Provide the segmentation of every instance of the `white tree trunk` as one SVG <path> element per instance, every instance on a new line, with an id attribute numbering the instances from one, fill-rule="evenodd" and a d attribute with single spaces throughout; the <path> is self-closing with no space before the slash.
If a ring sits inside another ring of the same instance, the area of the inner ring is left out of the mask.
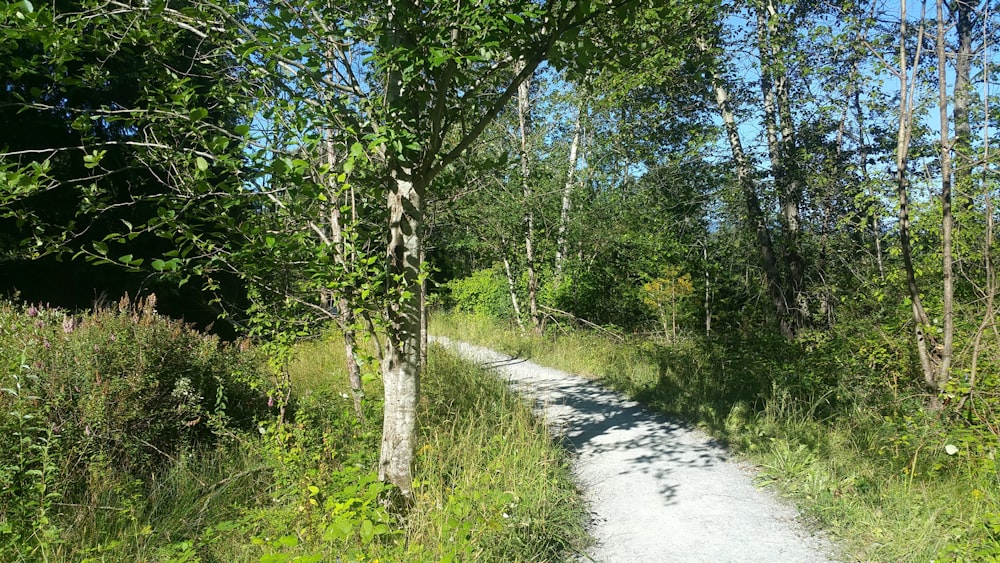
<path id="1" fill-rule="evenodd" d="M 519 303 L 516 290 L 516 281 L 513 275 L 510 261 L 505 253 L 503 253 L 503 263 L 508 286 L 509 294 L 516 321 L 520 330 L 523 332 L 525 328 Z"/>
<path id="2" fill-rule="evenodd" d="M 952 240 L 953 234 L 952 197 L 952 176 L 951 141 L 949 137 L 949 120 L 946 63 L 945 30 L 943 0 L 937 0 L 938 33 L 936 42 L 939 82 L 939 108 L 941 139 L 940 153 L 941 163 L 942 246 L 943 297 L 942 295 L 943 337 L 939 368 L 934 379 L 927 382 L 933 392 L 941 392 L 949 379 L 954 345 L 954 281 Z"/>
<path id="3" fill-rule="evenodd" d="M 419 280 L 423 186 L 415 183 L 412 177 L 412 168 L 397 162 L 392 167 L 388 198 L 390 237 L 388 247 L 388 289 L 391 302 L 387 310 L 388 323 L 382 367 L 385 400 L 383 430 L 379 468 L 379 478 L 396 485 L 405 498 L 412 498 L 412 467 L 416 429 L 417 404 L 419 399 L 421 298 L 422 290 Z"/>
<path id="4" fill-rule="evenodd" d="M 561 211 L 557 239 L 557 244 L 554 267 L 555 276 L 557 280 L 561 277 L 567 251 L 567 235 L 569 223 L 569 218 L 572 206 L 572 195 L 575 173 L 578 163 L 578 151 L 581 134 L 581 116 L 584 107 L 580 107 L 574 127 L 574 134 L 570 145 L 569 164 L 566 183 L 563 190 Z"/>

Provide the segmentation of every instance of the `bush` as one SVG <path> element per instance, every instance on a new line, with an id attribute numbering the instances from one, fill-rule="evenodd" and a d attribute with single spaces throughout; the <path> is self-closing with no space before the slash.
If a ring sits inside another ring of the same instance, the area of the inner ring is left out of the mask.
<path id="1" fill-rule="evenodd" d="M 0 547 L 43 541 L 42 533 L 55 533 L 48 526 L 47 508 L 58 497 L 72 503 L 87 502 L 94 486 L 106 490 L 119 484 L 127 490 L 131 484 L 156 473 L 199 444 L 209 444 L 223 434 L 250 427 L 266 407 L 266 398 L 256 390 L 263 380 L 258 357 L 244 346 L 222 346 L 218 340 L 155 313 L 155 298 L 133 304 L 124 299 L 117 307 L 80 316 L 52 308 L 0 303 L 0 359 L 6 371 L 0 403 L 4 416 L 0 421 L 0 458 Z"/>
<path id="2" fill-rule="evenodd" d="M 449 305 L 462 312 L 502 319 L 508 319 L 513 318 L 513 309 L 510 299 L 508 282 L 499 265 L 495 265 L 491 268 L 477 271 L 468 277 L 451 281 L 446 286 L 450 291 Z"/>

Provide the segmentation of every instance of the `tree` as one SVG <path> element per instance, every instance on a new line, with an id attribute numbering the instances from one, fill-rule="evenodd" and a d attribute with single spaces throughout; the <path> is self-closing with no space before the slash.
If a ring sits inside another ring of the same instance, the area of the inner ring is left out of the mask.
<path id="1" fill-rule="evenodd" d="M 198 70 L 223 100 L 231 99 L 239 119 L 222 125 L 205 121 L 215 108 L 200 105 L 195 79 L 177 75 L 160 87 L 148 87 L 141 102 L 99 109 L 101 119 L 142 140 L 124 143 L 142 149 L 134 158 L 154 171 L 163 166 L 163 193 L 145 194 L 136 201 L 155 209 L 155 215 L 116 229 L 84 251 L 95 259 L 153 271 L 180 281 L 203 275 L 210 291 L 223 273 L 240 277 L 254 301 L 247 316 L 257 333 L 283 339 L 309 332 L 322 317 L 350 325 L 347 309 L 362 315 L 379 310 L 385 335 L 381 366 L 386 399 L 379 474 L 409 498 L 420 372 L 425 206 L 437 178 L 477 141 L 544 61 L 582 76 L 618 37 L 656 33 L 674 64 L 686 55 L 691 22 L 703 19 L 699 6 L 671 6 L 637 0 L 567 3 L 511 0 L 485 4 L 402 2 L 381 6 L 352 1 L 334 6 L 321 2 L 234 5 L 196 2 L 180 10 L 166 5 L 128 6 L 104 15 L 96 3 L 67 17 L 78 37 L 89 37 L 91 21 L 124 23 L 110 28 L 111 47 L 134 35 L 162 33 L 212 47 L 197 55 Z M 26 164 L 5 159 L 5 201 L 23 200 L 23 192 L 44 190 L 51 160 Z M 171 243 L 157 257 L 139 258 L 119 250 L 135 232 L 152 233 Z M 77 146 L 96 169 L 106 156 L 100 137 L 88 131 Z M 86 211 L 97 214 L 116 207 L 99 188 L 85 193 Z M 42 20 L 38 32 L 52 42 L 58 27 Z M 80 58 L 72 51 L 50 50 L 71 61 Z M 385 230 L 370 229 L 375 220 L 384 221 Z"/>
<path id="2" fill-rule="evenodd" d="M 304 121 L 324 120 L 334 125 L 349 146 L 359 145 L 383 173 L 388 215 L 385 288 L 387 296 L 382 376 L 386 392 L 380 474 L 409 498 L 419 379 L 422 274 L 420 261 L 427 195 L 435 178 L 458 159 L 480 136 L 545 59 L 555 66 L 574 64 L 586 66 L 597 50 L 585 27 L 597 17 L 626 20 L 645 10 L 664 20 L 676 15 L 679 28 L 690 15 L 690 8 L 648 6 L 640 2 L 617 1 L 571 4 L 512 1 L 482 4 L 400 2 L 382 8 L 353 2 L 333 8 L 321 3 L 270 7 L 248 23 L 231 20 L 249 36 L 247 51 L 252 51 L 265 73 L 290 72 L 288 96 L 307 112 Z M 307 101 L 312 91 L 337 94 L 332 105 L 319 107 Z M 324 60 L 318 45 L 333 45 L 332 60 Z"/>
<path id="3" fill-rule="evenodd" d="M 687 273 L 681 274 L 679 269 L 675 267 L 663 267 L 659 276 L 647 282 L 643 286 L 644 297 L 642 301 L 655 311 L 661 323 L 666 341 L 671 342 L 676 340 L 678 335 L 677 314 L 683 300 L 693 294 L 694 290 L 691 280 L 691 275 Z"/>
<path id="4" fill-rule="evenodd" d="M 198 291 L 153 279 L 134 266 L 161 257 L 172 245 L 141 226 L 157 216 L 156 199 L 170 192 L 178 162 L 159 158 L 158 153 L 190 154 L 202 148 L 207 137 L 212 137 L 219 158 L 241 159 L 239 143 L 224 133 L 240 123 L 241 109 L 232 97 L 234 77 L 214 73 L 219 46 L 230 39 L 223 33 L 200 39 L 173 25 L 159 25 L 150 11 L 124 5 L 100 16 L 101 26 L 92 25 L 97 4 L 84 0 L 37 7 L 27 2 L 4 8 L 4 42 L 0 50 L 0 72 L 4 86 L 0 94 L 0 120 L 6 125 L 0 133 L 0 168 L 13 171 L 3 185 L 0 236 L 7 289 L 21 288 L 24 297 L 68 306 L 87 307 L 105 291 L 111 299 L 141 289 L 158 291 L 161 310 L 209 323 L 219 314 Z M 110 244 L 122 250 L 113 258 L 128 256 L 132 271 L 65 259 L 75 253 L 91 253 Z M 244 296 L 231 278 L 218 288 L 228 302 L 243 302 Z M 168 126 L 171 111 L 180 111 L 200 128 Z M 184 108 L 171 107 L 167 101 L 171 93 L 182 94 Z M 201 181 L 212 184 L 220 178 L 207 168 Z M 13 181 L 19 171 L 34 171 L 32 176 L 19 175 L 23 183 Z M 212 310 L 207 316 L 190 302 Z M 128 224 L 123 237 L 115 236 Z M 211 230 L 209 219 L 202 231 Z"/>

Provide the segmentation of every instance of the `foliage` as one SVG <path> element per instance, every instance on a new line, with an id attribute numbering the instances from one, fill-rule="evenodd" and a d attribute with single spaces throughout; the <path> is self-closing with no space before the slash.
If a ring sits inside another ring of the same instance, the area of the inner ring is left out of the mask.
<path id="1" fill-rule="evenodd" d="M 659 276 L 643 284 L 643 302 L 655 311 L 660 320 L 665 338 L 669 341 L 677 338 L 677 316 L 683 300 L 691 295 L 694 290 L 689 273 L 681 274 L 677 268 L 666 267 L 661 269 Z"/>
<path id="2" fill-rule="evenodd" d="M 172 466 L 198 448 L 207 447 L 224 436 L 252 428 L 256 418 L 266 412 L 259 356 L 234 345 L 222 346 L 216 338 L 199 334 L 181 323 L 156 315 L 153 298 L 133 305 L 125 299 L 114 308 L 79 317 L 47 307 L 0 304 L 0 337 L 6 376 L 2 400 L 4 432 L 4 458 L 13 462 L 3 467 L 3 549 L 42 554 L 58 543 L 57 527 L 65 524 L 52 503 L 96 503 L 103 492 L 114 490 L 132 500 L 139 494 L 138 481 Z M 81 520 L 74 527 L 87 527 Z"/>
<path id="3" fill-rule="evenodd" d="M 225 172 L 242 163 L 240 95 L 233 76 L 221 71 L 233 57 L 219 47 L 230 39 L 224 32 L 200 38 L 172 22 L 176 18 L 191 17 L 204 7 L 190 1 L 161 9 L 108 9 L 104 3 L 74 0 L 57 4 L 7 3 L 3 8 L 0 119 L 8 125 L 0 135 L 0 258 L 6 263 L 0 284 L 9 289 L 19 288 L 25 299 L 71 307 L 86 307 L 100 294 L 116 300 L 126 293 L 158 291 L 161 310 L 209 325 L 218 315 L 197 283 L 178 289 L 178 278 L 151 279 L 148 272 L 176 272 L 181 255 L 163 256 L 177 247 L 154 229 L 170 215 L 172 192 L 180 186 L 188 205 L 207 202 L 209 194 L 232 180 Z M 191 233 L 205 238 L 226 225 L 227 215 L 214 208 L 215 215 L 191 216 Z M 231 278 L 219 278 L 216 293 L 231 304 L 241 302 L 242 291 Z M 92 255 L 94 262 L 66 260 L 75 254 Z M 76 284 L 59 283 L 71 276 Z M 230 216 L 246 210 L 229 209 Z M 193 279 L 204 282 L 196 271 Z"/>
<path id="4" fill-rule="evenodd" d="M 270 382 L 255 345 L 226 346 L 155 314 L 150 307 L 127 305 L 74 318 L 57 309 L 4 304 L 0 312 L 6 378 L 2 387 L 3 426 L 0 509 L 0 555 L 4 560 L 95 561 L 118 560 L 197 561 L 443 560 L 477 555 L 490 560 L 558 561 L 583 538 L 581 503 L 569 476 L 564 452 L 502 382 L 435 349 L 428 374 L 418 471 L 420 497 L 405 520 L 388 508 L 388 487 L 375 474 L 379 425 L 356 418 L 343 367 L 343 347 L 337 338 L 317 340 L 297 347 L 288 368 L 294 391 L 283 421 L 269 405 Z M 154 406 L 113 383 L 116 379 L 143 386 L 135 389 L 158 399 Z M 366 421 L 380 420 L 378 401 L 365 401 Z M 129 402 L 146 410 L 149 420 L 141 423 L 130 418 Z M 111 432 L 124 424 L 135 431 Z M 196 412 L 204 418 L 188 426 Z"/>
<path id="5" fill-rule="evenodd" d="M 490 268 L 476 271 L 467 277 L 450 281 L 446 286 L 449 291 L 445 304 L 460 311 L 497 318 L 511 318 L 512 310 L 507 281 L 500 270 L 499 265 Z"/>

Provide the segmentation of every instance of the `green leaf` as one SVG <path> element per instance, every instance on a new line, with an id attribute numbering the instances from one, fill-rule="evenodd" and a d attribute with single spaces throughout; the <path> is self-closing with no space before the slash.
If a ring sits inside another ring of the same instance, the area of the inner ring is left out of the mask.
<path id="1" fill-rule="evenodd" d="M 374 527 L 371 521 L 366 519 L 362 523 L 360 529 L 360 535 L 363 543 L 366 544 L 370 543 L 374 537 Z"/>
<path id="2" fill-rule="evenodd" d="M 505 17 L 516 23 L 521 24 L 525 21 L 523 17 L 517 14 L 511 13 L 507 13 L 509 14 L 505 14 Z"/>
<path id="3" fill-rule="evenodd" d="M 105 150 L 97 151 L 99 150 L 95 150 L 90 154 L 84 155 L 83 159 L 84 161 L 84 167 L 88 169 L 92 169 L 98 166 L 101 160 L 105 155 L 107 151 Z"/>
<path id="4" fill-rule="evenodd" d="M 276 238 L 273 236 L 266 236 L 265 239 L 265 243 L 267 247 L 272 248 L 275 246 L 276 242 Z"/>
<path id="5" fill-rule="evenodd" d="M 98 241 L 94 241 L 92 244 L 96 252 L 102 255 L 106 255 L 108 251 L 108 246 L 104 242 Z"/>
<path id="6" fill-rule="evenodd" d="M 189 118 L 193 121 L 199 121 L 203 119 L 208 116 L 208 110 L 204 108 L 199 107 L 192 109 L 189 113 Z"/>
<path id="7" fill-rule="evenodd" d="M 150 264 L 153 269 L 160 272 L 164 271 L 166 266 L 166 262 L 160 259 L 155 259 Z"/>
<path id="8" fill-rule="evenodd" d="M 203 172 L 207 170 L 209 166 L 207 160 L 200 156 L 196 158 L 195 164 L 198 170 Z"/>
<path id="9" fill-rule="evenodd" d="M 14 5 L 19 14 L 30 14 L 34 12 L 34 8 L 32 3 L 28 0 L 22 0 Z"/>

